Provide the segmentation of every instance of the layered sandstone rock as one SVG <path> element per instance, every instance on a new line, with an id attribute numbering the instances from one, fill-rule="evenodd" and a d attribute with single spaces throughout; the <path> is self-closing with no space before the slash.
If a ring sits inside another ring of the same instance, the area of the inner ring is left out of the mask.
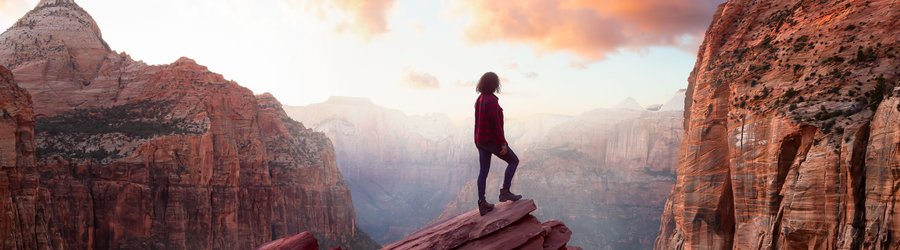
<path id="1" fill-rule="evenodd" d="M 646 249 L 651 246 L 659 226 L 656 216 L 662 212 L 665 199 L 674 182 L 674 169 L 677 157 L 677 149 L 683 132 L 681 112 L 647 112 L 632 100 L 611 109 L 600 109 L 589 112 L 556 125 L 546 133 L 529 144 L 512 144 L 521 160 L 513 185 L 513 191 L 541 202 L 537 215 L 559 218 L 578 234 L 573 236 L 571 243 L 591 249 Z M 456 200 L 447 205 L 441 217 L 445 218 L 475 207 L 476 190 L 473 178 L 458 194 Z M 489 200 L 496 200 L 506 163 L 495 159 L 488 181 L 487 194 Z"/>
<path id="2" fill-rule="evenodd" d="M 308 232 L 304 232 L 292 236 L 279 239 L 262 245 L 256 250 L 318 250 L 319 248 L 318 242 L 312 234 Z"/>
<path id="3" fill-rule="evenodd" d="M 892 172 L 897 166 L 897 132 L 899 123 L 895 96 L 890 93 L 898 81 L 900 44 L 896 31 L 900 21 L 900 2 L 889 0 L 826 2 L 808 1 L 728 1 L 720 7 L 701 47 L 696 65 L 689 79 L 685 116 L 685 135 L 681 148 L 676 185 L 666 206 L 656 248 L 661 249 L 816 249 L 897 248 L 900 244 L 893 215 L 897 192 Z"/>
<path id="4" fill-rule="evenodd" d="M 896 221 L 897 207 L 897 191 L 895 185 L 900 178 L 896 173 L 900 168 L 900 119 L 900 87 L 894 89 L 893 96 L 880 104 L 872 121 L 870 135 L 865 157 L 865 227 L 862 235 L 862 248 L 887 249 L 893 249 L 900 248 L 900 239 L 897 239 L 897 233 L 900 233 L 900 222 Z"/>
<path id="5" fill-rule="evenodd" d="M 27 233 L 2 235 L 11 242 L 25 242 L 27 248 L 117 249 L 122 248 L 209 249 L 250 249 L 277 238 L 308 230 L 321 238 L 323 247 L 340 246 L 368 249 L 378 247 L 356 228 L 350 193 L 336 165 L 331 142 L 323 134 L 312 131 L 289 118 L 271 95 L 254 96 L 252 92 L 185 57 L 169 65 L 150 66 L 109 50 L 92 18 L 71 0 L 45 0 L 0 36 L 0 64 L 11 68 L 18 83 L 32 94 L 37 115 L 35 134 L 38 178 L 24 184 L 37 184 L 33 214 L 25 214 L 34 220 L 20 223 Z M 14 211 L 4 207 L 4 215 Z M 23 131 L 21 138 L 29 138 Z"/>
<path id="6" fill-rule="evenodd" d="M 537 208 L 533 200 L 521 200 L 514 202 L 505 202 L 497 205 L 495 210 L 483 216 L 479 215 L 478 210 L 472 210 L 442 221 L 432 224 L 402 240 L 389 244 L 383 248 L 387 250 L 418 249 L 493 249 L 499 250 L 508 249 L 567 249 L 567 243 L 572 234 L 565 224 L 558 221 L 539 222 L 536 217 L 529 214 Z"/>
<path id="7" fill-rule="evenodd" d="M 41 233 L 44 228 L 36 222 L 35 195 L 37 188 L 37 176 L 35 170 L 34 147 L 34 114 L 31 108 L 32 104 L 30 95 L 15 83 L 12 73 L 4 67 L 0 65 L 0 212 L 0 249 L 24 249 L 35 248 L 40 244 L 37 235 Z"/>
<path id="8" fill-rule="evenodd" d="M 360 227 L 379 242 L 391 242 L 406 236 L 435 218 L 466 181 L 476 174 L 475 162 L 476 156 L 470 133 L 464 133 L 444 115 L 408 116 L 399 111 L 381 107 L 364 98 L 344 97 L 331 97 L 328 101 L 303 107 L 286 107 L 287 113 L 293 118 L 326 135 L 334 142 L 338 164 L 351 190 Z"/>

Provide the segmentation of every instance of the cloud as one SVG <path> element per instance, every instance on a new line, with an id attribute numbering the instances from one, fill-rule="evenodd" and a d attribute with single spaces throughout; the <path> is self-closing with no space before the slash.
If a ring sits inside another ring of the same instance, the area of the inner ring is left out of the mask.
<path id="1" fill-rule="evenodd" d="M 460 88 L 474 88 L 476 85 L 476 81 L 469 81 L 457 80 L 454 86 Z"/>
<path id="2" fill-rule="evenodd" d="M 424 72 L 408 71 L 406 74 L 406 82 L 407 86 L 418 89 L 438 89 L 440 86 L 438 79 L 432 75 Z"/>
<path id="3" fill-rule="evenodd" d="M 532 71 L 528 71 L 526 70 L 517 63 L 510 63 L 505 67 L 511 71 L 514 71 L 519 73 L 523 76 L 528 79 L 535 79 L 539 77 L 539 73 Z"/>
<path id="4" fill-rule="evenodd" d="M 333 19 L 338 20 L 335 24 L 335 31 L 342 33 L 352 33 L 358 35 L 367 40 L 373 37 L 384 33 L 388 31 L 388 24 L 387 17 L 388 11 L 395 5 L 395 0 L 311 0 L 306 3 L 306 7 L 310 10 L 314 11 L 321 19 Z"/>
<path id="5" fill-rule="evenodd" d="M 469 40 L 477 43 L 503 41 L 509 41 L 530 45 L 540 52 L 566 51 L 575 53 L 588 61 L 602 60 L 605 56 L 620 49 L 640 49 L 652 46 L 670 46 L 678 48 L 688 46 L 696 49 L 695 39 L 690 38 L 702 36 L 704 31 L 708 27 L 717 5 L 723 0 L 629 0 L 625 1 L 603 0 L 519 0 L 515 1 L 467 0 L 466 5 L 472 19 L 466 30 L 466 35 Z"/>

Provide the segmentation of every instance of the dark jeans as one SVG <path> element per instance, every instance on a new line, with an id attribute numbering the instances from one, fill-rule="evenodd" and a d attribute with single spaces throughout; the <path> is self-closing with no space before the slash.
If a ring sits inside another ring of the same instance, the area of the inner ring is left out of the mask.
<path id="1" fill-rule="evenodd" d="M 512 179 L 519 163 L 519 159 L 510 147 L 505 155 L 500 155 L 501 147 L 500 145 L 476 145 L 479 152 L 480 170 L 477 182 L 478 190 L 478 195 L 479 201 L 485 200 L 486 181 L 490 168 L 492 155 L 496 155 L 501 159 L 508 163 L 505 173 L 504 179 L 503 188 L 508 190 L 510 188 Z"/>

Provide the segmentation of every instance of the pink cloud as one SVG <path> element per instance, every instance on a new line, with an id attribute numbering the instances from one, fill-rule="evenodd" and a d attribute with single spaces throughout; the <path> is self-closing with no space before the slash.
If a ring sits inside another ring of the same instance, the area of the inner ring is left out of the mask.
<path id="1" fill-rule="evenodd" d="M 352 33 L 359 35 L 364 38 L 368 39 L 388 31 L 387 14 L 394 4 L 396 0 L 310 0 L 308 7 L 313 8 L 320 17 L 328 16 L 328 10 L 333 11 L 337 11 L 342 17 L 335 27 L 336 31 Z"/>
<path id="2" fill-rule="evenodd" d="M 418 89 L 438 89 L 440 86 L 438 79 L 432 75 L 426 72 L 408 71 L 406 75 L 406 82 L 407 86 Z"/>
<path id="3" fill-rule="evenodd" d="M 601 60 L 608 54 L 621 49 L 639 49 L 651 46 L 667 46 L 676 47 L 685 46 L 685 38 L 702 36 L 704 30 L 708 27 L 717 5 L 723 0 L 630 0 L 624 1 L 602 0 L 520 0 L 514 1 L 468 0 L 467 6 L 472 14 L 472 23 L 467 28 L 466 35 L 470 41 L 479 42 L 509 41 L 531 45 L 541 52 L 564 51 L 575 53 L 589 61 Z"/>

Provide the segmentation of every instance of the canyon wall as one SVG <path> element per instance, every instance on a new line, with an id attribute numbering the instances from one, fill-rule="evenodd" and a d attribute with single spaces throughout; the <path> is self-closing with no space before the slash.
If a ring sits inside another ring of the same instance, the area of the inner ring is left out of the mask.
<path id="1" fill-rule="evenodd" d="M 22 249 L 37 245 L 35 234 L 39 225 L 34 221 L 35 215 L 35 193 L 37 189 L 37 183 L 35 171 L 34 146 L 34 114 L 32 110 L 31 96 L 15 83 L 12 73 L 4 67 L 0 65 L 0 210 L 0 237 L 0 249 Z"/>
<path id="2" fill-rule="evenodd" d="M 666 205 L 655 249 L 894 249 L 900 246 L 895 216 L 897 171 L 900 158 L 900 121 L 897 90 L 900 44 L 896 30 L 900 23 L 900 2 L 894 0 L 806 1 L 762 1 L 732 0 L 720 6 L 701 46 L 695 67 L 690 76 L 685 109 L 685 132 L 680 151 L 676 184 Z"/>
<path id="3" fill-rule="evenodd" d="M 18 207 L 3 206 L 3 215 L 26 216 L 10 231 L 7 224 L 0 225 L 4 246 L 26 249 L 44 248 L 105 249 L 132 248 L 197 249 L 249 249 L 278 238 L 309 230 L 319 238 L 322 247 L 342 246 L 357 249 L 370 249 L 379 247 L 357 228 L 350 193 L 336 165 L 334 150 L 328 138 L 290 119 L 270 94 L 258 95 L 185 57 L 169 65 L 148 65 L 110 49 L 90 15 L 71 0 L 44 0 L 0 36 L 0 64 L 11 69 L 19 86 L 31 93 L 36 120 L 30 122 L 27 108 L 3 110 L 18 121 L 16 127 L 7 122 L 0 128 L 4 145 L 12 141 L 10 134 L 16 134 L 15 154 L 4 146 L 2 162 L 16 162 L 16 166 L 4 166 L 0 205 L 10 196 Z M 33 175 L 19 173 L 30 167 L 34 169 Z M 18 97 L 10 100 L 23 103 L 25 99 Z M 31 123 L 35 126 L 33 141 L 31 135 Z M 8 155 L 16 155 L 16 161 L 8 160 Z"/>

